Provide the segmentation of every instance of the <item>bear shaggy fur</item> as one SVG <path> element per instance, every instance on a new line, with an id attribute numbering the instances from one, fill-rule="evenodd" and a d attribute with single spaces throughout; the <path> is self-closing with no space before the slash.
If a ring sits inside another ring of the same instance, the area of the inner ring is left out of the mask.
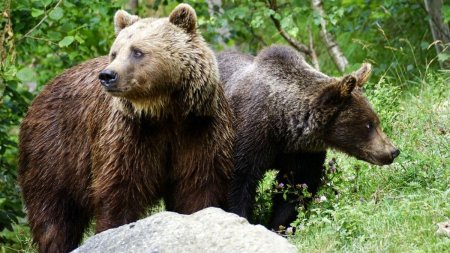
<path id="1" fill-rule="evenodd" d="M 115 16 L 116 39 L 111 49 L 109 57 L 99 57 L 72 68 L 52 80 L 34 101 L 21 125 L 19 179 L 34 240 L 38 245 L 40 252 L 66 252 L 75 248 L 82 238 L 83 232 L 91 219 L 96 218 L 96 233 L 137 220 L 143 215 L 148 207 L 158 203 L 159 199 L 163 199 L 167 210 L 188 214 L 209 206 L 225 207 L 229 181 L 233 169 L 232 152 L 233 131 L 232 124 L 232 113 L 220 85 L 216 58 L 196 29 L 196 13 L 189 5 L 182 4 L 173 10 L 169 18 L 152 18 L 142 19 L 119 10 Z"/>
<path id="2" fill-rule="evenodd" d="M 380 121 L 359 88 L 367 81 L 371 71 L 371 65 L 365 64 L 357 71 L 341 78 L 330 77 L 310 67 L 299 54 L 290 48 L 282 46 L 273 46 L 264 50 L 255 57 L 233 52 L 223 52 L 218 57 L 219 68 L 226 95 L 233 109 L 236 118 L 234 126 L 236 133 L 234 148 L 235 170 L 231 184 L 229 206 L 231 211 L 246 218 L 251 218 L 257 185 L 267 170 L 278 169 L 277 182 L 294 186 L 306 184 L 310 193 L 317 193 L 324 171 L 324 164 L 327 148 L 333 148 L 377 165 L 390 164 L 399 152 L 391 143 L 380 128 Z M 270 226 L 277 230 L 280 225 L 287 227 L 296 217 L 299 196 L 288 194 L 285 200 L 281 193 L 273 197 L 273 208 Z"/>

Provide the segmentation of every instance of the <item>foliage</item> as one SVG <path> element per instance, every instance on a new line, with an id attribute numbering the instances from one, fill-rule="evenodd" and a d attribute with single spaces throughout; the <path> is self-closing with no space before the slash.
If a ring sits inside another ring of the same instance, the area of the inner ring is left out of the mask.
<path id="1" fill-rule="evenodd" d="M 326 19 L 329 25 L 330 32 L 336 37 L 344 52 L 351 64 L 350 71 L 366 60 L 375 64 L 375 75 L 378 76 L 386 72 L 391 76 L 397 76 L 399 72 L 407 73 L 408 78 L 424 69 L 425 65 L 418 65 L 411 61 L 410 55 L 411 51 L 415 52 L 418 62 L 423 62 L 435 56 L 434 50 L 429 50 L 428 46 L 433 42 L 428 26 L 426 13 L 424 7 L 415 0 L 387 1 L 375 0 L 371 1 L 353 0 L 330 0 L 325 2 L 324 8 L 327 14 Z M 319 58 L 320 64 L 325 73 L 332 74 L 338 73 L 327 53 L 326 47 L 319 41 L 318 16 L 312 12 L 309 1 L 296 0 L 292 1 L 278 1 L 278 8 L 277 13 L 267 7 L 267 0 L 252 1 L 246 0 L 225 1 L 223 8 L 227 10 L 221 15 L 214 15 L 208 23 L 215 34 L 218 27 L 225 27 L 229 30 L 229 34 L 226 38 L 226 46 L 236 46 L 245 51 L 256 52 L 268 45 L 275 43 L 285 43 L 270 19 L 270 15 L 275 14 L 275 18 L 279 19 L 282 27 L 292 36 L 304 44 L 308 44 L 308 26 L 312 30 L 314 41 L 314 46 Z M 225 45 L 219 45 L 220 49 Z"/>
<path id="2" fill-rule="evenodd" d="M 449 191 L 450 174 L 448 168 L 450 162 L 448 133 L 442 131 L 449 128 L 450 107 L 448 103 L 449 92 L 446 86 L 450 78 L 434 73 L 428 73 L 423 84 L 410 91 L 406 92 L 399 98 L 396 119 L 390 123 L 385 120 L 385 115 L 381 115 L 383 121 L 391 125 L 390 137 L 402 149 L 402 154 L 394 164 L 385 168 L 380 168 L 334 153 L 329 154 L 337 159 L 337 170 L 340 174 L 323 187 L 318 196 L 325 196 L 326 202 L 314 201 L 309 210 L 300 214 L 296 224 L 299 228 L 299 234 L 291 238 L 302 251 L 313 252 L 368 252 L 403 252 L 418 251 L 443 252 L 450 244 L 450 239 L 436 235 L 436 223 L 447 220 L 450 216 Z M 386 102 L 389 106 L 390 96 L 386 94 Z"/>
<path id="3" fill-rule="evenodd" d="M 374 76 L 365 88 L 366 93 L 378 112 L 386 132 L 400 145 L 402 152 L 400 160 L 388 169 L 379 169 L 336 153 L 331 153 L 326 179 L 327 183 L 309 209 L 300 213 L 296 224 L 299 232 L 290 239 L 305 251 L 330 251 L 336 249 L 343 251 L 396 251 L 397 247 L 413 250 L 415 246 L 437 250 L 448 248 L 449 240 L 433 237 L 433 223 L 449 218 L 448 193 L 449 172 L 445 165 L 450 163 L 448 153 L 449 92 L 444 88 L 448 81 L 448 74 L 438 72 L 438 62 L 443 56 L 436 55 L 426 13 L 422 2 L 413 0 L 329 0 L 324 3 L 328 28 L 338 42 L 350 63 L 349 73 L 366 60 L 374 64 Z M 1 15 L 0 28 L 0 149 L 0 252 L 25 251 L 34 252 L 17 184 L 18 138 L 19 124 L 33 98 L 49 80 L 68 68 L 88 59 L 107 53 L 114 38 L 112 20 L 115 10 L 125 6 L 126 0 L 93 1 L 83 0 L 5 0 L 0 2 Z M 308 28 L 311 29 L 315 50 L 318 55 L 322 71 L 331 75 L 339 74 L 327 53 L 327 49 L 320 41 L 317 14 L 311 11 L 310 1 L 294 0 L 279 0 L 276 12 L 267 7 L 267 0 L 229 0 L 211 10 L 203 0 L 188 1 L 196 9 L 201 33 L 216 51 L 233 46 L 244 52 L 255 53 L 264 47 L 276 43 L 286 44 L 269 17 L 274 15 L 288 35 L 308 45 Z M 284 194 L 273 184 L 273 171 L 260 186 L 256 209 L 258 220 L 264 223 L 269 216 L 271 193 Z M 137 13 L 141 16 L 167 16 L 180 0 L 141 1 Z M 444 18 L 448 23 L 450 6 L 445 4 L 443 10 Z M 288 191 L 304 192 L 304 188 L 288 187 Z"/>
<path id="4" fill-rule="evenodd" d="M 16 181 L 17 175 L 16 171 L 18 156 L 17 144 L 18 140 L 18 125 L 32 99 L 46 82 L 65 69 L 87 59 L 107 53 L 114 36 L 112 20 L 115 11 L 122 5 L 124 1 L 113 1 L 106 4 L 102 1 L 69 1 L 35 0 L 13 1 L 8 0 L 0 3 L 3 12 L 0 27 L 3 40 L 1 55 L 0 98 L 0 243 L 13 244 L 18 239 L 9 232 L 14 229 L 20 230 L 25 221 L 18 187 Z"/>
<path id="5" fill-rule="evenodd" d="M 388 134 L 396 145 L 402 149 L 402 154 L 394 164 L 388 167 L 379 168 L 335 152 L 329 152 L 324 180 L 325 184 L 306 210 L 301 208 L 297 219 L 292 225 L 297 228 L 297 232 L 288 238 L 303 252 L 405 252 L 426 250 L 432 252 L 444 252 L 450 245 L 450 239 L 436 235 L 436 223 L 444 221 L 450 217 L 449 191 L 450 173 L 448 166 L 450 162 L 448 136 L 450 108 L 448 99 L 450 92 L 446 86 L 450 78 L 445 75 L 427 72 L 422 83 L 418 83 L 414 88 L 401 94 L 394 92 L 384 92 L 383 102 L 375 100 L 375 106 L 380 112 L 381 121 L 388 125 Z M 263 206 L 266 210 L 257 210 L 256 216 L 267 215 L 271 196 L 278 193 L 278 187 L 267 188 L 268 184 L 273 186 L 274 173 L 270 172 L 261 183 L 257 201 L 257 208 Z M 393 87 L 382 81 L 375 84 L 369 84 L 369 87 L 375 87 L 379 90 L 389 91 Z M 368 90 L 370 99 L 382 97 L 372 90 Z M 393 117 L 391 111 L 383 108 L 394 108 L 397 113 Z M 292 189 L 288 188 L 284 193 L 292 193 Z"/>

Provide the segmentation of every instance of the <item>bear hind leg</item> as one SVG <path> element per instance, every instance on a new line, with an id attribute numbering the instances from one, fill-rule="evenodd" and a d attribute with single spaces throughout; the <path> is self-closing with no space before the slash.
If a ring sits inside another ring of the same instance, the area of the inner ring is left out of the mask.
<path id="1" fill-rule="evenodd" d="M 306 184 L 308 192 L 314 196 L 321 184 L 321 180 L 325 169 L 324 166 L 326 152 L 317 152 L 311 153 L 287 154 L 280 158 L 277 166 L 280 170 L 276 177 L 277 185 L 284 184 L 284 187 L 289 184 L 293 187 L 300 185 Z M 273 196 L 273 209 L 270 227 L 276 231 L 280 230 L 280 225 L 286 228 L 295 220 L 298 214 L 298 209 L 299 205 L 306 205 L 310 202 L 311 198 L 304 198 L 295 194 L 286 194 L 286 200 L 282 194 L 277 194 Z"/>
<path id="2" fill-rule="evenodd" d="M 76 204 L 70 201 L 65 200 L 51 203 L 46 206 L 28 206 L 29 220 L 33 234 L 33 238 L 38 247 L 40 253 L 50 253 L 69 252 L 78 246 L 82 239 L 83 233 L 88 224 L 90 219 L 86 212 Z"/>

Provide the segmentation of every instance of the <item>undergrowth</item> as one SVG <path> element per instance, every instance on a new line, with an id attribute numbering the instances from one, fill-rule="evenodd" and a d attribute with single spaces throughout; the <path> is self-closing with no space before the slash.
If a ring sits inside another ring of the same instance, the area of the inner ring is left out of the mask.
<path id="1" fill-rule="evenodd" d="M 444 252 L 450 248 L 450 239 L 436 234 L 436 224 L 450 219 L 450 170 L 449 166 L 450 92 L 448 88 L 449 78 L 447 74 L 429 72 L 422 78 L 403 87 L 394 84 L 394 79 L 381 78 L 379 82 L 367 85 L 365 92 L 379 115 L 385 132 L 401 150 L 401 155 L 392 165 L 380 167 L 372 165 L 333 151 L 329 152 L 325 184 L 306 210 L 301 210 L 297 219 L 293 224 L 297 229 L 295 235 L 289 236 L 289 240 L 297 246 L 300 252 Z M 269 195 L 273 190 L 273 172 L 265 178 L 260 188 L 256 215 L 267 215 Z"/>

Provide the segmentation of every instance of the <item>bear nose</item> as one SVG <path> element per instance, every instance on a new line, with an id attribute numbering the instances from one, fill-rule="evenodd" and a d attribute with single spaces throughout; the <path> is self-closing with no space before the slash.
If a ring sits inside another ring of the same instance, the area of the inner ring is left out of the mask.
<path id="1" fill-rule="evenodd" d="M 107 88 L 111 88 L 117 80 L 117 76 L 118 76 L 116 72 L 112 70 L 106 69 L 102 71 L 101 71 L 99 75 L 99 78 L 101 82 L 101 84 Z"/>
<path id="2" fill-rule="evenodd" d="M 400 154 L 400 150 L 396 148 L 394 148 L 391 152 L 392 158 L 395 159 Z"/>

